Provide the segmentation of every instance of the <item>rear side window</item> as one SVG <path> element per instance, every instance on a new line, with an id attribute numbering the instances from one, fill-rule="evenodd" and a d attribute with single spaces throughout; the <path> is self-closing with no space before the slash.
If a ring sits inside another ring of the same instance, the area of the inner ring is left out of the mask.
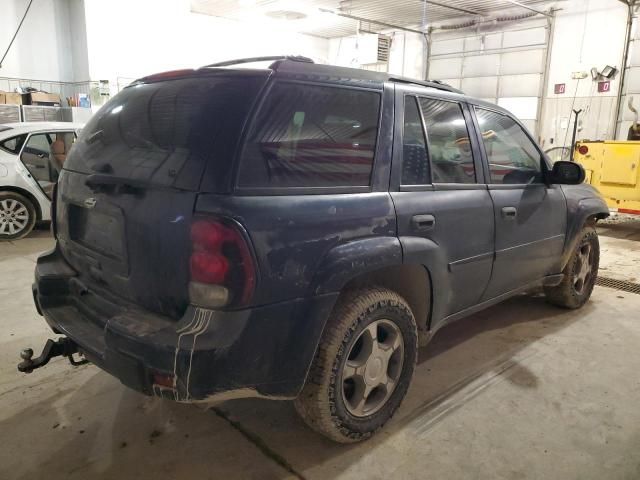
<path id="1" fill-rule="evenodd" d="M 235 151 L 240 133 L 256 95 L 266 78 L 262 76 L 217 76 L 210 75 L 177 79 L 128 87 L 113 98 L 96 113 L 84 128 L 64 164 L 65 169 L 86 173 L 102 173 L 124 178 L 141 180 L 153 185 L 170 186 L 191 190 L 198 189 L 206 166 L 206 187 L 212 191 L 224 191 L 228 183 Z"/>
<path id="2" fill-rule="evenodd" d="M 427 133 L 433 181 L 435 183 L 456 183 L 471 184 L 476 183 L 476 176 L 469 135 L 461 106 L 455 102 L 444 101 L 425 98 L 420 98 L 420 103 Z"/>
<path id="3" fill-rule="evenodd" d="M 18 154 L 22 147 L 27 136 L 26 134 L 22 134 L 24 135 L 19 135 L 5 140 L 0 143 L 0 147 L 1 149 L 13 154 Z"/>
<path id="4" fill-rule="evenodd" d="M 406 96 L 405 103 L 403 137 L 402 185 L 422 185 L 430 183 L 429 163 L 426 151 L 426 145 L 424 131 L 416 98 L 412 96 Z"/>
<path id="5" fill-rule="evenodd" d="M 273 87 L 255 120 L 243 151 L 238 186 L 243 187 L 318 187 L 369 186 L 373 163 L 378 127 L 380 103 L 380 93 L 346 88 L 285 83 L 278 83 Z"/>

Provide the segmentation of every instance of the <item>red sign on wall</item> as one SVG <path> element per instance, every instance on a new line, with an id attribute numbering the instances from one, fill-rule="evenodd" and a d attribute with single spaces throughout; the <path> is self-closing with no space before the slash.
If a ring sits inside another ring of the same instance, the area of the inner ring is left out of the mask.
<path id="1" fill-rule="evenodd" d="M 598 82 L 598 93 L 605 93 L 610 92 L 610 81 L 600 81 L 602 82 Z"/>
<path id="2" fill-rule="evenodd" d="M 562 83 L 563 84 L 555 84 L 554 89 L 554 93 L 557 94 L 564 94 L 566 89 L 566 84 Z"/>

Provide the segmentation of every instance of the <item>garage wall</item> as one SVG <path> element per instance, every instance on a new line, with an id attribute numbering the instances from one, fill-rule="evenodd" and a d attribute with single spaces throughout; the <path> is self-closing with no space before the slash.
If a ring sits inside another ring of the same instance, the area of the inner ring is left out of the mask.
<path id="1" fill-rule="evenodd" d="M 33 4 L 13 45 L 0 70 L 0 77 L 34 78 L 55 81 L 75 81 L 72 56 L 69 52 L 72 48 L 70 13 L 70 4 L 75 0 L 37 0 Z M 2 55 L 12 38 L 28 4 L 28 0 L 1 0 L 0 5 L 0 55 Z"/>
<path id="2" fill-rule="evenodd" d="M 364 63 L 365 59 L 371 57 L 371 52 L 365 50 L 364 42 L 352 36 L 330 39 L 329 44 L 328 63 L 347 67 L 383 70 L 396 75 L 419 79 L 424 78 L 424 72 L 425 46 L 423 36 L 410 32 L 394 31 L 386 32 L 392 39 L 388 65 L 368 65 Z"/>
<path id="3" fill-rule="evenodd" d="M 546 148 L 570 145 L 572 127 L 571 112 L 572 108 L 584 110 L 580 117 L 578 138 L 599 140 L 615 138 L 615 111 L 616 99 L 619 89 L 619 74 L 610 84 L 610 91 L 606 93 L 597 93 L 597 82 L 593 82 L 590 76 L 583 80 L 571 80 L 572 72 L 582 71 L 589 72 L 593 66 L 602 69 L 606 64 L 620 68 L 623 54 L 625 32 L 627 16 L 627 7 L 617 0 L 572 0 L 561 4 L 562 10 L 556 14 L 551 59 L 548 75 L 548 87 L 543 106 L 540 137 Z M 555 95 L 554 84 L 566 84 L 565 94 Z"/>
<path id="4" fill-rule="evenodd" d="M 188 0 L 110 0 L 109 2 L 85 1 L 90 75 L 92 79 L 108 79 L 113 89 L 120 82 L 160 71 L 197 66 L 233 58 L 263 55 L 298 54 L 326 60 L 328 53 L 328 40 L 259 24 L 252 24 L 192 13 Z"/>

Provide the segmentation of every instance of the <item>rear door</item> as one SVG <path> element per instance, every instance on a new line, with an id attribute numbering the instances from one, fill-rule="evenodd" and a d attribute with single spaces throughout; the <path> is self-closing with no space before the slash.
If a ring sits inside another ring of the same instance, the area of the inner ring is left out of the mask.
<path id="1" fill-rule="evenodd" d="M 567 213 L 565 197 L 559 185 L 545 185 L 544 180 L 542 153 L 521 125 L 507 114 L 485 108 L 475 107 L 486 163 L 487 176 L 489 180 L 489 192 L 493 201 L 496 229 L 496 256 L 490 283 L 483 299 L 489 299 L 536 281 L 547 275 L 557 273 L 559 261 L 562 254 L 565 237 Z"/>
<path id="2" fill-rule="evenodd" d="M 397 86 L 396 102 L 397 128 L 395 137 L 393 181 L 398 187 L 392 194 L 398 217 L 398 233 L 402 242 L 405 261 L 422 263 L 429 269 L 434 290 L 433 301 L 433 318 L 438 320 L 472 306 L 478 302 L 490 278 L 493 257 L 494 235 L 493 206 L 485 183 L 477 144 L 467 106 L 459 101 L 433 97 L 422 91 L 414 91 L 403 86 Z"/>
<path id="3" fill-rule="evenodd" d="M 48 197 L 51 198 L 53 187 L 57 181 L 61 169 L 67 154 L 75 140 L 76 136 L 73 131 L 52 131 L 48 132 L 39 132 L 30 134 L 20 155 L 21 160 L 31 175 L 36 181 Z"/>
<path id="4" fill-rule="evenodd" d="M 126 299 L 155 312 L 179 318 L 188 302 L 190 240 L 189 234 L 195 202 L 202 183 L 210 191 L 220 193 L 227 191 L 237 145 L 246 118 L 265 79 L 265 75 L 236 75 L 219 73 L 177 77 L 128 87 L 107 103 L 87 124 L 67 158 L 59 182 L 57 209 L 57 236 L 61 251 L 71 265 L 78 271 L 79 281 L 91 291 Z"/>

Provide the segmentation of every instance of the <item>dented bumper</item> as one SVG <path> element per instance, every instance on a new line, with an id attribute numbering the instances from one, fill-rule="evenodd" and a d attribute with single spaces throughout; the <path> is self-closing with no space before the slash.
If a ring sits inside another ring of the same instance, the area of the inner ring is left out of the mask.
<path id="1" fill-rule="evenodd" d="M 54 332 L 70 338 L 87 359 L 117 378 L 124 384 L 140 392 L 184 402 L 206 402 L 241 397 L 294 398 L 302 388 L 325 322 L 336 299 L 335 293 L 236 311 L 218 311 L 189 306 L 180 320 L 176 320 L 146 311 L 124 302 L 95 287 L 85 286 L 56 249 L 39 257 L 33 289 L 36 306 Z"/>

